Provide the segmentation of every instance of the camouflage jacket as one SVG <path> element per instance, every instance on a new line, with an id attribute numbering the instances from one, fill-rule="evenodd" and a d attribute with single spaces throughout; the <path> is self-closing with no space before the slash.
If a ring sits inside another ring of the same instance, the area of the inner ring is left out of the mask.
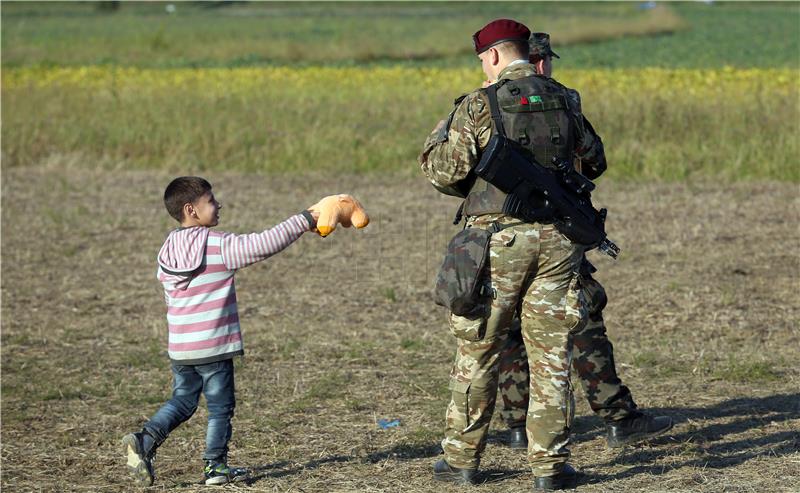
<path id="1" fill-rule="evenodd" d="M 458 184 L 467 177 L 471 169 L 479 162 L 482 150 L 488 144 L 492 131 L 490 108 L 484 91 L 479 89 L 455 100 L 455 108 L 449 117 L 445 126 L 432 132 L 425 141 L 422 153 L 418 158 L 422 171 L 434 186 L 443 193 L 464 197 L 468 191 Z M 600 175 L 607 168 L 602 141 L 581 112 L 579 92 L 569 89 L 570 109 L 575 119 L 575 157 L 581 160 L 583 174 L 592 179 Z M 518 79 L 536 74 L 534 66 L 526 63 L 509 66 L 499 74 L 498 79 Z"/>

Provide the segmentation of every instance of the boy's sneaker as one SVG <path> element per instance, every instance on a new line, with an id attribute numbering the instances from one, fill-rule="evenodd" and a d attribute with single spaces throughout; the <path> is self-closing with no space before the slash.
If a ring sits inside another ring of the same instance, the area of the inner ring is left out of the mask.
<path id="1" fill-rule="evenodd" d="M 212 460 L 214 461 L 206 461 L 204 470 L 205 484 L 208 485 L 220 485 L 228 483 L 231 479 L 231 471 L 225 461 Z"/>
<path id="2" fill-rule="evenodd" d="M 122 440 L 123 447 L 127 460 L 127 467 L 137 483 L 144 486 L 151 486 L 154 481 L 154 471 L 152 463 L 154 455 L 154 450 L 146 451 L 143 442 L 143 432 L 137 432 L 126 435 Z"/>

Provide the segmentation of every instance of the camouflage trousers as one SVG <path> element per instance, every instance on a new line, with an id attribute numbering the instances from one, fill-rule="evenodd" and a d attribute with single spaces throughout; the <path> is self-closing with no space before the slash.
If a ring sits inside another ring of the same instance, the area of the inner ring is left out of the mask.
<path id="1" fill-rule="evenodd" d="M 637 407 L 628 388 L 623 385 L 616 372 L 613 353 L 613 347 L 607 336 L 602 312 L 607 302 L 605 290 L 590 274 L 584 272 L 581 277 L 583 293 L 588 305 L 589 319 L 585 326 L 573 334 L 572 367 L 578 377 L 591 408 L 598 416 L 607 421 L 617 421 L 630 415 Z M 529 386 L 528 361 L 519 323 L 516 319 L 512 324 L 510 335 L 507 340 L 507 345 L 501 354 L 499 385 L 501 400 L 500 415 L 509 428 L 525 426 L 529 399 Z"/>
<path id="2" fill-rule="evenodd" d="M 442 443 L 446 461 L 456 468 L 478 468 L 496 401 L 500 359 L 512 336 L 510 328 L 515 317 L 521 321 L 521 335 L 528 352 L 532 400 L 527 412 L 528 458 L 535 476 L 549 476 L 559 473 L 569 456 L 568 443 L 574 404 L 569 376 L 571 361 L 571 331 L 582 329 L 587 313 L 578 281 L 578 271 L 584 248 L 569 241 L 551 225 L 519 223 L 507 217 L 486 215 L 473 220 L 468 225 L 487 229 L 493 220 L 503 225 L 512 225 L 492 235 L 490 242 L 487 274 L 494 293 L 481 315 L 472 318 L 450 315 L 450 329 L 458 339 L 458 347 L 450 379 L 451 399 L 446 412 L 445 438 Z"/>

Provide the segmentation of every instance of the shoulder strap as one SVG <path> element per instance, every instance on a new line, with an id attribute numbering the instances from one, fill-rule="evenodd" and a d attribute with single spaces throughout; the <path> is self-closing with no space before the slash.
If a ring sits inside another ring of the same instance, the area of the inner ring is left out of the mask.
<path id="1" fill-rule="evenodd" d="M 498 84 L 493 84 L 486 88 L 486 92 L 489 102 L 492 120 L 494 121 L 497 134 L 498 134 L 504 137 L 506 136 L 501 114 L 499 110 L 499 105 L 497 97 L 497 88 Z"/>

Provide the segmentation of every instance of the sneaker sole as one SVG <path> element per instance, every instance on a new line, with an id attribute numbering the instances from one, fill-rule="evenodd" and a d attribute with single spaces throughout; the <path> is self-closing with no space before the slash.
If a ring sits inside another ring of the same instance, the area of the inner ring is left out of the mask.
<path id="1" fill-rule="evenodd" d="M 608 446 L 611 448 L 618 448 L 640 442 L 655 438 L 665 433 L 673 428 L 675 422 L 670 422 L 670 424 L 663 429 L 648 433 L 641 433 L 632 435 L 623 441 L 607 439 Z"/>
<path id="2" fill-rule="evenodd" d="M 206 479 L 205 481 L 205 485 L 221 485 L 226 484 L 230 481 L 229 480 L 226 476 L 217 476 L 219 477 L 214 477 Z"/>
<path id="3" fill-rule="evenodd" d="M 133 434 L 125 436 L 122 441 L 123 448 L 123 452 L 126 456 L 127 460 L 127 467 L 136 482 L 141 485 L 152 486 L 154 479 L 145 462 L 141 458 L 141 452 L 139 449 L 138 442 Z"/>

